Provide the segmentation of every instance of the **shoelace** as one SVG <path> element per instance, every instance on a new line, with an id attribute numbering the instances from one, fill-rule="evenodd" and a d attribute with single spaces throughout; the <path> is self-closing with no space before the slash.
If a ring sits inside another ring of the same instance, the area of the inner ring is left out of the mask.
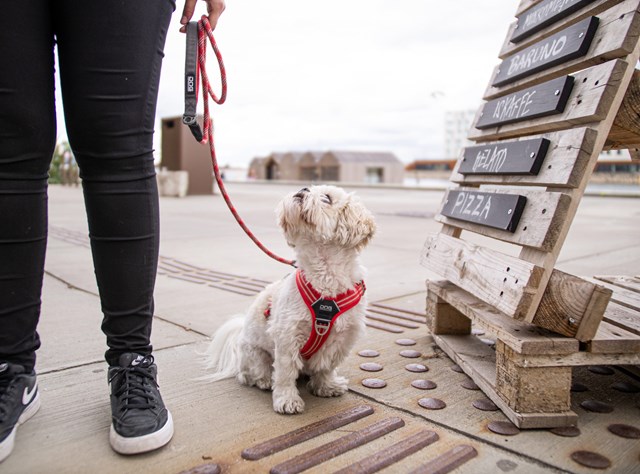
<path id="1" fill-rule="evenodd" d="M 128 367 L 118 368 L 110 378 L 109 383 L 113 382 L 114 379 L 120 375 L 124 376 L 120 386 L 114 394 L 118 398 L 123 401 L 125 410 L 134 409 L 157 408 L 157 401 L 153 393 L 150 389 L 150 386 L 159 387 L 153 376 L 147 368 L 135 367 Z"/>

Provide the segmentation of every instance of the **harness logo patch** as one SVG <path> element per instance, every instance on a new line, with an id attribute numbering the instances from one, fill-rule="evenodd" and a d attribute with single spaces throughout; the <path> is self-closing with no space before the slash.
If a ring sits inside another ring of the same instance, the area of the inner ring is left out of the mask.
<path id="1" fill-rule="evenodd" d="M 186 89 L 186 93 L 189 95 L 195 95 L 196 91 L 196 79 L 194 74 L 187 74 L 185 83 Z"/>
<path id="2" fill-rule="evenodd" d="M 311 307 L 315 314 L 317 321 L 325 324 L 329 324 L 336 315 L 340 312 L 340 308 L 338 306 L 335 301 L 331 300 L 319 299 Z"/>

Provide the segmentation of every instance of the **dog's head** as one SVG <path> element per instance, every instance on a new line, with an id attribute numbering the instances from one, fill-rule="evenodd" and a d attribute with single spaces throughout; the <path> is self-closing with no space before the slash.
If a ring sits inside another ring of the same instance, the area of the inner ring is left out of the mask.
<path id="1" fill-rule="evenodd" d="M 358 251 L 365 247 L 374 234 L 376 229 L 375 221 L 372 215 L 354 194 L 348 193 L 339 187 L 327 185 L 319 185 L 304 188 L 285 197 L 280 203 L 277 209 L 278 223 L 283 230 L 288 243 L 294 247 L 302 241 L 321 244 L 331 244 L 346 248 L 352 248 Z"/>

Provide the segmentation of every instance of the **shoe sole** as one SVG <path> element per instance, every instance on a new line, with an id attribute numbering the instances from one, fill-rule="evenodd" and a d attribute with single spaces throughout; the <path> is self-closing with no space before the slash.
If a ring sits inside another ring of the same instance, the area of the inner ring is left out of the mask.
<path id="1" fill-rule="evenodd" d="M 40 407 L 40 396 L 38 392 L 33 400 L 25 409 L 19 418 L 8 437 L 0 444 L 0 462 L 4 461 L 11 453 L 14 447 L 16 434 L 18 427 L 23 424 L 36 414 Z"/>
<path id="2" fill-rule="evenodd" d="M 154 450 L 164 446 L 170 441 L 173 435 L 174 431 L 173 423 L 171 413 L 167 412 L 168 418 L 164 426 L 159 430 L 149 434 L 137 437 L 123 437 L 116 432 L 112 423 L 110 430 L 109 439 L 113 450 L 120 454 L 129 455 L 134 454 L 138 454 Z"/>

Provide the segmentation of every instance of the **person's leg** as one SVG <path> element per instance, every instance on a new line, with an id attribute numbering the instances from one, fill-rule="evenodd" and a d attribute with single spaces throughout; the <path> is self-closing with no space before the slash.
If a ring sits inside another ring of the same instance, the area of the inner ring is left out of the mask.
<path id="1" fill-rule="evenodd" d="M 59 1 L 55 13 L 62 91 L 69 140 L 80 170 L 87 212 L 93 258 L 104 317 L 102 327 L 107 339 L 108 349 L 105 356 L 110 366 L 109 379 L 112 389 L 113 423 L 111 437 L 112 446 L 119 452 L 129 454 L 155 449 L 167 443 L 173 432 L 171 418 L 157 391 L 150 338 L 153 309 L 153 297 L 159 245 L 159 210 L 152 144 L 158 86 L 164 44 L 171 15 L 175 5 L 172 0 L 135 0 L 86 2 L 81 0 Z"/>
<path id="2" fill-rule="evenodd" d="M 59 1 L 55 14 L 62 89 L 67 129 L 72 149 L 79 165 L 86 205 L 93 257 L 104 317 L 103 326 L 109 348 L 105 356 L 110 365 L 116 364 L 121 353 L 132 352 L 147 355 L 151 353 L 150 336 L 159 241 L 158 199 L 152 145 L 158 84 L 165 38 L 174 3 L 168 0 L 142 0 L 87 2 L 80 0 Z"/>
<path id="3" fill-rule="evenodd" d="M 0 19 L 0 63 L 3 67 L 0 77 L 0 461 L 7 457 L 12 450 L 17 427 L 37 411 L 39 400 L 34 369 L 37 349 L 41 345 L 36 329 L 40 313 L 42 285 L 47 234 L 47 187 L 48 171 L 55 143 L 54 76 L 53 36 L 48 0 L 10 0 L 2 3 Z"/>

